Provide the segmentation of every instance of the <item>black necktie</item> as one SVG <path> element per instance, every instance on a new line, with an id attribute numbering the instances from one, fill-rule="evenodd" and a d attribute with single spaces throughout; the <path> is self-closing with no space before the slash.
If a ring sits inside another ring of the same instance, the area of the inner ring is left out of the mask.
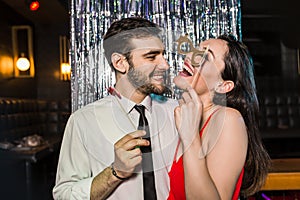
<path id="1" fill-rule="evenodd" d="M 140 147 L 142 152 L 142 160 L 143 178 L 144 198 L 144 200 L 153 200 L 157 199 L 156 195 L 155 182 L 153 166 L 152 158 L 151 147 L 150 133 L 147 119 L 145 116 L 145 107 L 142 105 L 135 105 L 135 109 L 139 112 L 140 115 L 139 120 L 139 124 L 138 129 L 141 130 L 146 130 L 146 135 L 142 138 L 146 139 L 150 141 L 150 145 L 145 147 Z"/>

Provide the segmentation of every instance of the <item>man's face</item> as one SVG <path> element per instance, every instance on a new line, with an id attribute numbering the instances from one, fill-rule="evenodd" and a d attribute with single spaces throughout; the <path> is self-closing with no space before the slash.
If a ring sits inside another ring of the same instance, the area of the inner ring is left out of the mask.
<path id="1" fill-rule="evenodd" d="M 163 93 L 165 89 L 165 84 L 164 86 L 166 71 L 170 68 L 166 60 L 163 55 L 164 51 L 164 46 L 159 38 L 155 37 L 148 37 L 150 38 L 132 39 L 131 43 L 133 47 L 130 58 L 128 62 L 130 66 L 127 76 L 130 83 L 140 92 L 144 94 L 148 94 L 152 93 L 159 94 Z"/>

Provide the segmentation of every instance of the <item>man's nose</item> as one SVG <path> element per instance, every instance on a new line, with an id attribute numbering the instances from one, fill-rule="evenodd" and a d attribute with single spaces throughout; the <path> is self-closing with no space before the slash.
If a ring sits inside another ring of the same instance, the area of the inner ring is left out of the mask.
<path id="1" fill-rule="evenodd" d="M 161 69 L 163 69 L 168 70 L 170 67 L 168 62 L 164 56 L 162 55 L 161 54 L 159 61 L 158 67 Z"/>

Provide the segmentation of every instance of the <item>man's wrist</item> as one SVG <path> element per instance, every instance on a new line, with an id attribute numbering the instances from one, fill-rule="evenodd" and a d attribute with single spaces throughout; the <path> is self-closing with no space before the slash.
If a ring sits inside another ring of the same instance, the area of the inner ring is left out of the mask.
<path id="1" fill-rule="evenodd" d="M 111 171 L 113 175 L 114 176 L 120 180 L 122 180 L 123 181 L 129 179 L 126 177 L 127 178 L 121 177 L 117 174 L 117 173 L 114 168 L 113 163 L 112 163 L 110 167 L 111 169 Z"/>

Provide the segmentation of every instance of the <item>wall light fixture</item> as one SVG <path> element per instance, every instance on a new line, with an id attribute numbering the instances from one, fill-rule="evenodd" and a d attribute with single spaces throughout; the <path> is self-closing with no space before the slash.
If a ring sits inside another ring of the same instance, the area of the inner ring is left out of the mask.
<path id="1" fill-rule="evenodd" d="M 22 25 L 24 26 L 13 26 L 12 29 L 12 37 L 13 53 L 14 73 L 15 77 L 26 78 L 30 77 L 34 77 L 35 72 L 34 69 L 33 49 L 32 34 L 32 29 L 31 27 L 27 25 Z"/>
<path id="2" fill-rule="evenodd" d="M 71 68 L 69 60 L 69 50 L 70 46 L 69 45 L 69 41 L 67 37 L 68 36 L 60 36 L 59 39 L 60 58 L 60 65 L 61 77 L 60 75 L 61 80 L 67 81 L 70 80 L 71 72 Z"/>

